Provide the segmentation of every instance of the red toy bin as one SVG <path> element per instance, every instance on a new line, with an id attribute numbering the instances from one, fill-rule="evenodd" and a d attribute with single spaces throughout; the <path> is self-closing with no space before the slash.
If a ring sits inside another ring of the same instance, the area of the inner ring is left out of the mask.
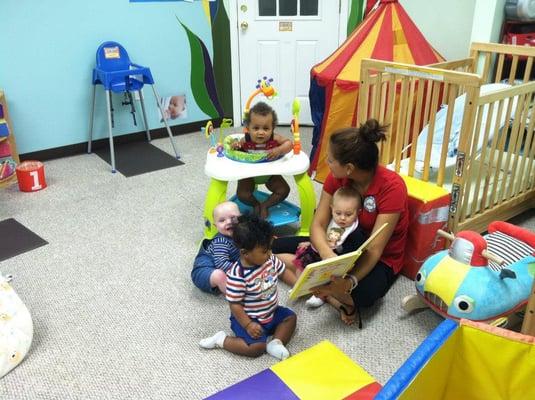
<path id="1" fill-rule="evenodd" d="M 450 198 L 451 196 L 447 190 L 432 183 L 422 181 L 413 177 L 402 176 L 407 186 L 409 197 L 409 227 L 405 252 L 404 263 L 401 273 L 413 280 L 425 260 L 433 254 L 445 248 L 445 239 L 436 236 L 437 229 L 446 229 L 448 222 Z"/>
<path id="2" fill-rule="evenodd" d="M 43 189 L 47 187 L 45 179 L 44 168 L 44 164 L 39 161 L 35 161 L 25 161 L 20 164 L 16 167 L 16 173 L 20 190 L 24 192 L 32 192 L 37 191 Z"/>

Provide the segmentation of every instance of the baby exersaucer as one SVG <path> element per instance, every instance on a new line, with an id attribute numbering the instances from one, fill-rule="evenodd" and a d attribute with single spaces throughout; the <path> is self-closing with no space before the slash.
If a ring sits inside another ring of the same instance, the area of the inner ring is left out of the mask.
<path id="1" fill-rule="evenodd" d="M 315 194 L 311 180 L 307 173 L 309 166 L 309 158 L 302 150 L 297 154 L 289 153 L 276 161 L 247 163 L 233 160 L 225 156 L 221 157 L 215 152 L 208 150 L 206 157 L 205 174 L 211 178 L 206 197 L 204 210 L 205 232 L 205 238 L 212 238 L 217 232 L 213 222 L 213 210 L 216 205 L 226 200 L 228 182 L 246 178 L 267 176 L 274 175 L 293 176 L 298 188 L 300 203 L 300 208 L 286 201 L 269 209 L 270 213 L 268 220 L 276 226 L 282 225 L 300 220 L 300 229 L 296 235 L 309 236 L 314 209 L 316 203 Z M 231 199 L 237 203 L 243 213 L 247 210 L 247 206 L 237 200 Z M 260 199 L 268 194 L 256 191 L 255 196 Z M 239 139 L 243 134 L 228 135 Z"/>

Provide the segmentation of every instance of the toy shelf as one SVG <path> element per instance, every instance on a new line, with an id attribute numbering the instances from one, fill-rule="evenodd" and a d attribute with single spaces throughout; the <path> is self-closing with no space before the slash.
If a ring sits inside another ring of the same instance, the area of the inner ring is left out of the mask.
<path id="1" fill-rule="evenodd" d="M 20 162 L 16 148 L 15 138 L 13 132 L 8 110 L 7 103 L 4 93 L 1 89 L 0 92 L 0 188 L 12 183 L 16 180 L 15 168 L 16 164 Z"/>

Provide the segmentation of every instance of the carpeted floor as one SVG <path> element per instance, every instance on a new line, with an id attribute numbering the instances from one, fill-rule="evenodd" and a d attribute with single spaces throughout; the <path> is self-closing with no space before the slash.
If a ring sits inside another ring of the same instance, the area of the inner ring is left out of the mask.
<path id="1" fill-rule="evenodd" d="M 0 399 L 198 399 L 209 395 L 272 365 L 276 360 L 267 355 L 254 360 L 232 355 L 221 350 L 200 350 L 198 340 L 223 329 L 229 332 L 229 309 L 223 298 L 205 294 L 194 288 L 190 280 L 190 269 L 203 229 L 202 209 L 209 180 L 202 172 L 207 144 L 200 132 L 176 137 L 184 165 L 126 178 L 120 174 L 111 174 L 108 164 L 95 155 L 82 155 L 45 162 L 48 189 L 34 193 L 21 193 L 15 185 L 0 191 L 0 220 L 14 218 L 49 243 L 43 246 L 0 262 L 0 272 L 15 276 L 12 284 L 31 312 L 34 323 L 34 337 L 31 350 L 22 364 L 0 380 Z M 324 339 L 329 339 L 383 384 L 442 319 L 428 310 L 408 317 L 399 306 L 403 296 L 414 293 L 413 283 L 401 276 L 383 302 L 363 312 L 364 330 L 344 326 L 331 308 L 325 306 L 315 311 L 306 310 L 303 300 L 289 305 L 299 314 L 297 331 L 288 348 L 294 354 Z M 172 155 L 172 150 L 168 139 L 159 139 L 152 143 Z M 533 225 L 534 216 L 532 212 L 516 219 L 516 223 Z M 287 304 L 287 286 L 280 287 L 282 304 Z M 303 129 L 303 143 L 310 143 L 310 129 Z M 292 187 L 291 200 L 297 201 L 296 189 Z M 236 186 L 230 184 L 229 195 Z M 321 186 L 315 185 L 318 195 Z"/>

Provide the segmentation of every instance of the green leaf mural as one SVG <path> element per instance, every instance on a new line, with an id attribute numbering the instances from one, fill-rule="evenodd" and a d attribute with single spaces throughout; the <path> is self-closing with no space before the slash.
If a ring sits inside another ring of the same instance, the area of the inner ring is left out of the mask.
<path id="1" fill-rule="evenodd" d="M 350 11 L 347 26 L 347 36 L 349 36 L 354 29 L 359 25 L 363 18 L 364 10 L 364 0 L 351 0 Z"/>
<path id="2" fill-rule="evenodd" d="M 210 1 L 210 10 L 212 26 L 212 37 L 214 53 L 214 66 L 215 82 L 220 101 L 223 109 L 224 117 L 229 118 L 233 118 L 233 112 L 232 70 L 232 65 L 230 43 L 230 23 L 223 0 Z"/>
<path id="3" fill-rule="evenodd" d="M 211 60 L 207 49 L 202 40 L 188 28 L 176 17 L 178 22 L 185 30 L 189 41 L 191 56 L 191 87 L 193 96 L 200 109 L 211 118 L 219 118 L 223 117 L 223 111 L 219 102 L 216 89 L 213 69 Z"/>

